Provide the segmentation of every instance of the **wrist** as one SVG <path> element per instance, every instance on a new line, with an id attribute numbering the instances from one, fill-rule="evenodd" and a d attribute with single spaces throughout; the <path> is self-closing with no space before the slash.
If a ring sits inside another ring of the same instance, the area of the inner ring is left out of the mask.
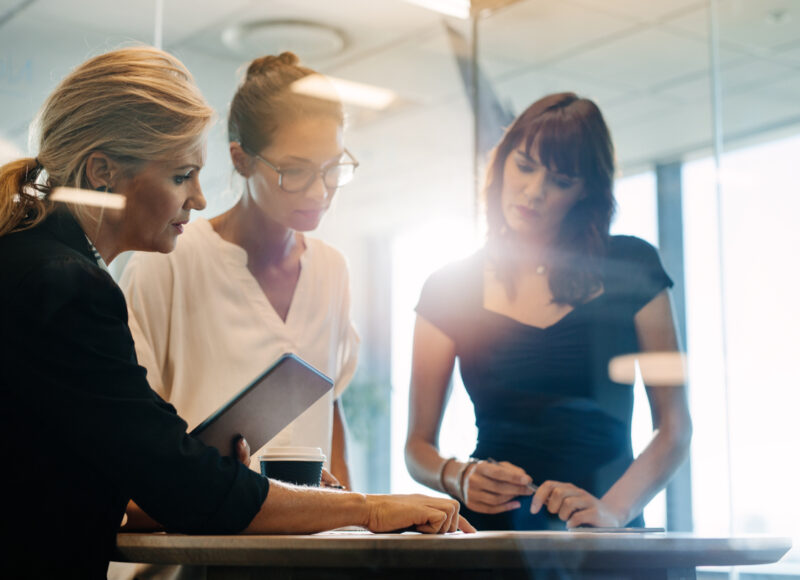
<path id="1" fill-rule="evenodd" d="M 466 482 L 472 470 L 479 460 L 471 458 L 461 466 L 457 479 L 458 483 L 458 500 L 465 504 L 467 503 L 467 486 Z"/>
<path id="2" fill-rule="evenodd" d="M 449 494 L 445 481 L 445 472 L 449 464 L 456 461 L 455 457 L 450 457 L 442 460 L 439 467 L 437 479 L 439 491 Z"/>
<path id="3" fill-rule="evenodd" d="M 375 499 L 374 496 L 356 492 L 338 492 L 337 495 L 345 496 L 346 503 L 343 507 L 344 514 L 357 514 L 354 522 L 348 522 L 343 525 L 355 525 L 367 528 L 371 519 L 371 515 Z"/>
<path id="4" fill-rule="evenodd" d="M 601 500 L 610 514 L 616 519 L 618 526 L 616 527 L 623 527 L 635 517 L 631 512 L 632 511 L 630 506 L 617 504 L 613 499 L 602 498 Z"/>
<path id="5" fill-rule="evenodd" d="M 442 491 L 455 499 L 459 499 L 460 477 L 463 473 L 463 469 L 466 463 L 453 459 L 452 461 L 448 461 L 443 470 L 441 479 L 442 487 Z"/>

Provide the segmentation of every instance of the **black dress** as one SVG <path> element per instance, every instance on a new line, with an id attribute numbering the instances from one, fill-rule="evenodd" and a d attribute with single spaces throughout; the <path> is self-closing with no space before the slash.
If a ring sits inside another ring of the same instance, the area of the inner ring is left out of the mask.
<path id="1" fill-rule="evenodd" d="M 631 428 L 633 397 L 632 385 L 615 383 L 609 379 L 608 367 L 611 357 L 639 351 L 633 316 L 658 293 L 673 284 L 662 266 L 656 250 L 643 240 L 627 236 L 611 237 L 603 273 L 604 293 L 577 308 L 551 326 L 540 329 L 483 308 L 483 280 L 485 250 L 435 272 L 425 283 L 416 312 L 453 339 L 464 385 L 474 405 L 478 435 L 474 458 L 508 461 L 524 468 L 537 484 L 547 480 L 570 482 L 600 498 L 632 463 Z M 534 516 L 529 513 L 530 497 L 525 497 L 519 509 L 496 515 L 477 514 L 465 508 L 465 516 L 479 529 L 563 529 L 565 524 L 544 510 Z M 640 515 L 630 525 L 644 525 Z"/>
<path id="2" fill-rule="evenodd" d="M 247 527 L 268 494 L 268 480 L 187 435 L 185 421 L 147 385 L 145 369 L 137 365 L 123 294 L 106 271 L 96 264 L 83 230 L 69 213 L 61 209 L 33 229 L 0 237 L 0 432 L 4 507 L 0 521 L 0 578 L 105 578 L 125 507 L 130 497 L 168 530 L 186 533 L 236 533 Z"/>

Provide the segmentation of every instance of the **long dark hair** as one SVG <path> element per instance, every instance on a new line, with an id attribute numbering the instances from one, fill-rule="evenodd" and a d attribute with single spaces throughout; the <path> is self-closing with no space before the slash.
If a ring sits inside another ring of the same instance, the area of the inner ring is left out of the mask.
<path id="1" fill-rule="evenodd" d="M 554 302 L 575 306 L 587 300 L 602 287 L 602 264 L 607 248 L 610 222 L 614 212 L 613 179 L 615 169 L 613 145 L 609 130 L 599 109 L 591 100 L 579 97 L 573 93 L 560 93 L 546 96 L 535 102 L 516 118 L 490 156 L 483 194 L 486 212 L 489 255 L 510 296 L 515 295 L 513 271 L 507 259 L 508 243 L 507 226 L 502 209 L 503 172 L 507 157 L 521 143 L 528 152 L 535 144 L 540 161 L 547 167 L 584 180 L 586 196 L 575 204 L 564 218 L 551 255 L 549 282 Z"/>

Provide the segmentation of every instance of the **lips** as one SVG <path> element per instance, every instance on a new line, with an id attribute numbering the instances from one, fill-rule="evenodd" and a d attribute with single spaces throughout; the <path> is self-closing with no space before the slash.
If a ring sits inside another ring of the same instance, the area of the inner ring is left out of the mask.
<path id="1" fill-rule="evenodd" d="M 541 217 L 540 211 L 521 205 L 513 205 L 515 211 L 523 218 L 527 220 L 532 220 Z"/>
<path id="2" fill-rule="evenodd" d="M 296 210 L 295 213 L 307 219 L 317 219 L 321 217 L 324 212 L 325 212 L 326 208 L 319 208 L 321 209 L 303 210 Z"/>
<path id="3" fill-rule="evenodd" d="M 184 224 L 188 223 L 187 221 L 183 221 L 181 222 L 175 222 L 171 224 L 178 232 L 179 234 L 184 232 Z"/>

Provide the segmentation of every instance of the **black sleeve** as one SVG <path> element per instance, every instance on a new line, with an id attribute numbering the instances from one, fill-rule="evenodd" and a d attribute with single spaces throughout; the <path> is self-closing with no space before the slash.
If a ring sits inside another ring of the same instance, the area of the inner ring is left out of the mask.
<path id="1" fill-rule="evenodd" d="M 187 435 L 185 421 L 147 385 L 145 370 L 136 363 L 134 344 L 127 326 L 127 313 L 123 295 L 111 278 L 102 270 L 80 260 L 60 258 L 28 274 L 19 288 L 19 304 L 24 305 L 24 312 L 18 312 L 18 337 L 31 343 L 15 345 L 23 372 L 15 391 L 23 410 L 28 409 L 53 437 L 53 443 L 80 456 L 82 462 L 93 466 L 169 530 L 187 533 L 237 533 L 247 526 L 260 508 L 268 493 L 268 480 Z"/>
<path id="2" fill-rule="evenodd" d="M 673 282 L 663 267 L 657 249 L 642 239 L 630 236 L 615 236 L 610 241 L 608 258 L 607 277 L 610 286 L 609 290 L 621 297 L 629 306 L 632 311 L 636 313 L 662 291 L 673 286 Z"/>
<path id="3" fill-rule="evenodd" d="M 423 286 L 416 310 L 417 314 L 438 328 L 454 341 L 458 340 L 461 329 L 464 325 L 470 299 L 478 289 L 472 266 L 474 260 L 453 263 L 435 272 L 428 278 Z"/>

